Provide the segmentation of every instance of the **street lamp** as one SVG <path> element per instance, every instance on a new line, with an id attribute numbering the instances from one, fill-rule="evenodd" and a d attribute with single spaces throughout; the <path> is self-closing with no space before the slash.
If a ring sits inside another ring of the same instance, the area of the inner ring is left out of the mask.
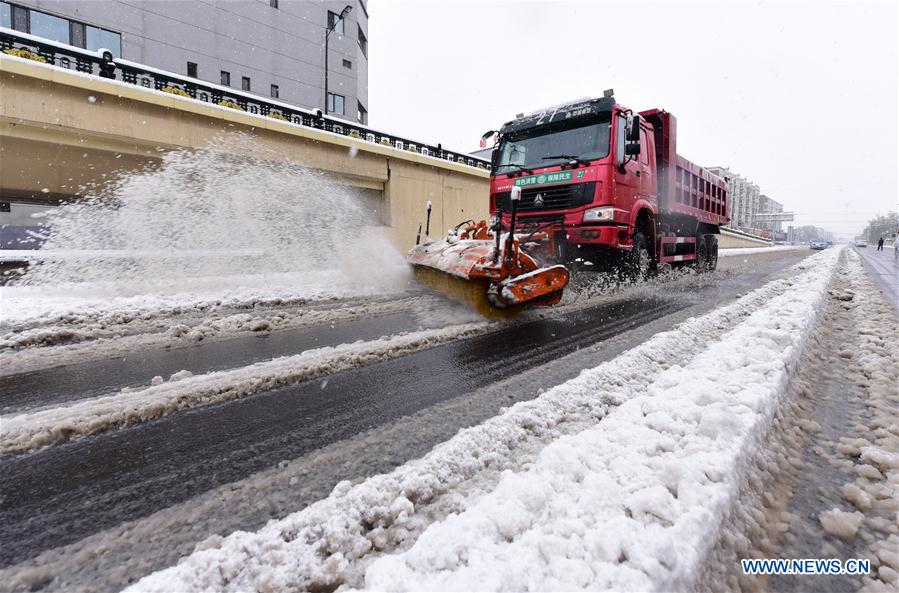
<path id="1" fill-rule="evenodd" d="M 330 34 L 331 34 L 338 23 L 343 21 L 352 10 L 352 6 L 348 5 L 341 11 L 338 17 L 334 22 L 327 25 L 325 40 L 325 60 L 324 64 L 325 76 L 324 84 L 325 100 L 324 112 L 326 116 L 329 113 L 328 106 L 328 75 L 329 71 L 328 66 L 328 47 Z"/>

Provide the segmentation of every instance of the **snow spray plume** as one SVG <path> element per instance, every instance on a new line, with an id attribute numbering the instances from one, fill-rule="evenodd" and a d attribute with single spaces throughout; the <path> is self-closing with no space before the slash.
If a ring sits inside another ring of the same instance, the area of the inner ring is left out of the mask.
<path id="1" fill-rule="evenodd" d="M 386 238 L 385 227 L 378 228 L 380 200 L 363 198 L 364 193 L 344 185 L 329 174 L 289 162 L 263 148 L 245 134 L 232 134 L 199 151 L 182 150 L 165 153 L 158 167 L 123 174 L 109 191 L 62 205 L 46 214 L 49 233 L 43 249 L 64 252 L 65 258 L 50 259 L 29 269 L 18 284 L 47 287 L 76 284 L 119 294 L 153 291 L 183 291 L 191 286 L 249 275 L 293 274 L 320 271 L 336 272 L 341 281 L 385 287 L 403 284 L 402 257 Z"/>

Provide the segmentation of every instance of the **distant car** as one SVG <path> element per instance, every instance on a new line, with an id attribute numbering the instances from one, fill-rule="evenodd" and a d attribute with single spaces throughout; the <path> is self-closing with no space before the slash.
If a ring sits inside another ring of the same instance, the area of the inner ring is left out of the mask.
<path id="1" fill-rule="evenodd" d="M 814 250 L 822 250 L 828 248 L 828 242 L 824 240 L 812 240 L 809 244 L 810 248 Z"/>
<path id="2" fill-rule="evenodd" d="M 858 247 L 867 247 L 867 241 L 863 239 L 859 239 L 855 241 L 855 246 Z"/>

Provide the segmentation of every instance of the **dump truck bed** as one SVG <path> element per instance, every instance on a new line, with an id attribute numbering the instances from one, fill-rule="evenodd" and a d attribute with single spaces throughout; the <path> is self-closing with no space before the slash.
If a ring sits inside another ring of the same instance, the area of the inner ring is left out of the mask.
<path id="1" fill-rule="evenodd" d="M 656 149 L 659 207 L 662 216 L 687 216 L 712 225 L 724 225 L 727 221 L 727 190 L 725 180 L 677 154 L 676 149 L 677 126 L 676 117 L 660 108 L 639 112 L 643 118 L 653 125 Z"/>

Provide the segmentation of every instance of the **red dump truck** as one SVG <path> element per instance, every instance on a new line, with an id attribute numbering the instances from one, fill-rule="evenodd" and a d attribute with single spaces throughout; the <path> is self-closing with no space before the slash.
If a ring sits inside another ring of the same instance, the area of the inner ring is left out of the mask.
<path id="1" fill-rule="evenodd" d="M 707 271 L 716 268 L 719 227 L 728 220 L 726 181 L 677 154 L 677 125 L 675 116 L 659 108 L 636 112 L 618 103 L 608 90 L 602 98 L 586 99 L 519 117 L 486 134 L 498 138 L 492 157 L 490 213 L 507 224 L 512 216 L 512 187 L 522 188 L 515 191 L 517 219 L 515 232 L 526 238 L 529 232 L 542 238 L 541 245 L 525 242 L 543 260 L 605 268 L 623 263 L 632 274 L 645 276 L 660 265 L 694 265 Z"/>
<path id="2" fill-rule="evenodd" d="M 425 243 L 419 239 L 406 257 L 420 280 L 448 297 L 469 304 L 487 317 L 512 318 L 527 307 L 558 304 L 570 279 L 569 268 L 589 265 L 594 270 L 623 270 L 632 277 L 646 277 L 659 266 L 693 265 L 704 271 L 717 266 L 719 228 L 727 219 L 727 197 L 725 181 L 676 154 L 676 118 L 664 110 L 654 109 L 636 113 L 616 102 L 610 91 L 602 98 L 588 99 L 519 117 L 484 135 L 498 138 L 493 152 L 490 192 L 491 223 L 464 221 L 439 240 L 429 239 L 430 201 L 425 224 Z"/>

